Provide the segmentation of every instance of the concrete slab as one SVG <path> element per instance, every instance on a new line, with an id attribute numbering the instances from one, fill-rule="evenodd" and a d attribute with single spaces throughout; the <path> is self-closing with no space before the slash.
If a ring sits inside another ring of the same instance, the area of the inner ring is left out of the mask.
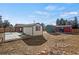
<path id="1" fill-rule="evenodd" d="M 14 32 L 6 32 L 5 35 L 5 41 L 9 41 L 19 39 L 22 37 L 19 35 L 22 35 L 22 33 Z"/>

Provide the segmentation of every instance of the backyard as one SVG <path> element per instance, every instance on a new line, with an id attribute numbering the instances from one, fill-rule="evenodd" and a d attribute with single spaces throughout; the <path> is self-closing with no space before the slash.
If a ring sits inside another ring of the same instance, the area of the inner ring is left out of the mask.
<path id="1" fill-rule="evenodd" d="M 45 55 L 49 54 L 58 55 L 66 54 L 64 55 L 69 55 L 78 54 L 79 56 L 79 35 L 77 34 L 50 34 L 46 32 L 43 32 L 43 36 L 33 37 L 22 39 L 13 41 L 0 44 L 0 54 L 4 54 L 4 55 L 8 54 L 13 55 L 36 55 L 45 54 L 43 55 L 47 54 Z"/>

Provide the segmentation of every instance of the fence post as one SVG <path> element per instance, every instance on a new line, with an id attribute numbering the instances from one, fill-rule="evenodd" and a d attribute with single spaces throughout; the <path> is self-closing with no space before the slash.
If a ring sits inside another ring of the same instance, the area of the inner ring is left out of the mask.
<path id="1" fill-rule="evenodd" d="M 4 29 L 4 33 L 3 31 L 4 35 L 2 42 L 4 43 L 5 39 L 5 26 Z"/>

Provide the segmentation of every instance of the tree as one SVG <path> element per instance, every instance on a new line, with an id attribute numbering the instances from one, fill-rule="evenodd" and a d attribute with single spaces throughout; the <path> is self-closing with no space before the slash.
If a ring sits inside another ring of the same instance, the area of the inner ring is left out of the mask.
<path id="1" fill-rule="evenodd" d="M 9 27 L 10 26 L 10 22 L 8 20 L 4 20 L 4 27 Z"/>
<path id="2" fill-rule="evenodd" d="M 65 20 L 62 18 L 61 17 L 60 24 L 61 25 L 65 25 Z"/>
<path id="3" fill-rule="evenodd" d="M 63 18 L 63 25 L 66 25 L 67 20 L 64 20 Z"/>
<path id="4" fill-rule="evenodd" d="M 45 30 L 45 24 L 43 23 L 41 23 L 43 30 Z"/>
<path id="5" fill-rule="evenodd" d="M 78 28 L 78 21 L 77 17 L 74 17 L 73 26 L 73 28 Z"/>
<path id="6" fill-rule="evenodd" d="M 12 23 L 11 25 L 10 23 L 10 27 L 13 27 Z"/>
<path id="7" fill-rule="evenodd" d="M 0 27 L 4 27 L 3 26 L 2 15 L 1 17 L 0 15 Z"/>
<path id="8" fill-rule="evenodd" d="M 68 22 L 66 18 L 65 23 L 66 26 Z"/>
<path id="9" fill-rule="evenodd" d="M 58 18 L 56 21 L 56 25 L 60 25 L 60 20 Z"/>

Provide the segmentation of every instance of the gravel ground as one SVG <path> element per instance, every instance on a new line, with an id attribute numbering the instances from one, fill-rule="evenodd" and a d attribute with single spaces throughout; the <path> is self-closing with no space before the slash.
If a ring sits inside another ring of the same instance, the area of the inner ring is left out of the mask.
<path id="1" fill-rule="evenodd" d="M 77 34 L 78 35 L 74 34 L 73 35 L 71 34 L 63 34 L 55 35 L 57 34 L 53 35 L 55 34 L 49 34 L 46 32 L 42 33 L 45 35 L 42 37 L 43 36 L 39 37 L 33 37 L 31 38 L 18 40 L 4 43 L 2 44 L 0 44 L 0 54 L 3 55 L 3 54 L 6 55 L 42 55 L 40 54 L 45 55 L 76 55 L 74 54 L 79 55 L 79 35 Z"/>

